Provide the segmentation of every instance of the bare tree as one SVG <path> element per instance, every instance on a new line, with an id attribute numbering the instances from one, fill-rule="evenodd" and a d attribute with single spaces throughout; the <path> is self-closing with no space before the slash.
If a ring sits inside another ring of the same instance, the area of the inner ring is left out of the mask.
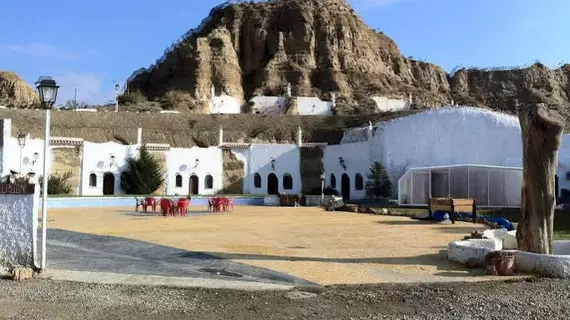
<path id="1" fill-rule="evenodd" d="M 564 128 L 564 120 L 558 112 L 547 109 L 543 103 L 532 105 L 519 109 L 519 116 L 522 133 L 523 151 L 523 179 L 521 213 L 521 219 L 517 232 L 517 241 L 519 250 L 544 254 L 552 254 L 553 232 L 554 212 L 556 204 L 555 193 L 555 176 L 557 172 L 558 160 L 558 152 L 561 145 L 561 138 Z"/>

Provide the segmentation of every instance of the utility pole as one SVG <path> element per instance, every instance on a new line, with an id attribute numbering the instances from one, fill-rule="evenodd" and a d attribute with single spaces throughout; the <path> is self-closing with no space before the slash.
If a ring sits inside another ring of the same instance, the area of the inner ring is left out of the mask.
<path id="1" fill-rule="evenodd" d="M 115 102 L 115 112 L 118 112 L 119 110 L 119 102 L 118 100 L 119 96 L 120 88 L 119 84 L 115 84 L 116 95 Z"/>
<path id="2" fill-rule="evenodd" d="M 74 91 L 74 99 L 73 106 L 76 110 L 77 108 L 77 88 L 75 88 Z"/>

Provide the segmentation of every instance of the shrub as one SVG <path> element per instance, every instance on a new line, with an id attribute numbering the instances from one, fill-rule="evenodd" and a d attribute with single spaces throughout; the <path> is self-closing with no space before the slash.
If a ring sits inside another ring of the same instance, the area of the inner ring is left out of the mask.
<path id="1" fill-rule="evenodd" d="M 135 105 L 144 104 L 148 102 L 147 98 L 142 92 L 137 90 L 138 91 L 130 91 L 118 96 L 118 101 L 120 105 Z"/>
<path id="2" fill-rule="evenodd" d="M 375 162 L 370 169 L 370 171 L 367 177 L 368 179 L 365 186 L 367 197 L 376 199 L 384 197 L 390 197 L 392 193 L 392 185 L 384 166 L 379 162 Z"/>
<path id="3" fill-rule="evenodd" d="M 177 90 L 172 90 L 167 92 L 161 97 L 159 101 L 162 108 L 166 110 L 190 110 L 195 109 L 196 106 L 193 98 L 189 93 Z"/>
<path id="4" fill-rule="evenodd" d="M 333 188 L 329 186 L 324 189 L 324 194 L 328 196 L 332 196 L 332 195 L 336 196 L 340 196 L 340 192 L 334 188 Z"/>
<path id="5" fill-rule="evenodd" d="M 62 174 L 52 174 L 48 176 L 48 191 L 47 189 L 49 195 L 69 195 L 73 193 L 73 187 L 71 184 L 70 180 L 72 176 L 72 172 L 69 171 Z M 39 177 L 40 186 L 43 186 L 43 177 Z"/>
<path id="6" fill-rule="evenodd" d="M 121 187 L 125 193 L 133 195 L 143 195 L 152 194 L 161 187 L 164 180 L 161 165 L 147 149 L 143 144 L 140 149 L 139 157 L 137 158 L 132 157 L 127 160 L 127 170 L 121 174 Z"/>

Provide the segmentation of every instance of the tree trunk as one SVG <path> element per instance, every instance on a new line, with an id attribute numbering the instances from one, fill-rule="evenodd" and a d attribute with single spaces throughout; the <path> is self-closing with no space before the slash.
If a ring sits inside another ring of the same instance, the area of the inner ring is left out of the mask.
<path id="1" fill-rule="evenodd" d="M 564 120 L 556 111 L 548 110 L 544 104 L 535 104 L 519 109 L 519 116 L 522 134 L 523 150 L 523 179 L 521 209 L 521 218 L 516 235 L 519 250 L 544 254 L 552 254 L 554 210 L 556 205 L 555 193 L 555 177 L 558 165 L 558 151 L 561 145 L 561 138 L 564 128 Z"/>

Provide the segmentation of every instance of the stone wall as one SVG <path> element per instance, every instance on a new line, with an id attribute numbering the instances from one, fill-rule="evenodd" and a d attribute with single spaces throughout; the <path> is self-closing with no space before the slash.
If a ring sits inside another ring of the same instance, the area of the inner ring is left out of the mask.
<path id="1" fill-rule="evenodd" d="M 168 169 L 167 158 L 166 152 L 161 151 L 159 152 L 152 152 L 153 157 L 158 161 L 161 166 L 162 170 L 162 171 L 165 175 L 168 173 Z M 168 181 L 169 180 L 165 179 L 159 188 L 154 193 L 154 195 L 161 195 L 165 194 L 165 192 Z"/>
<path id="2" fill-rule="evenodd" d="M 15 266 L 34 267 L 34 258 L 37 240 L 37 235 L 38 219 L 37 212 L 39 200 L 39 187 L 32 185 L 27 185 L 24 192 L 16 192 L 7 190 L 4 186 L 10 186 L 10 188 L 18 187 L 22 190 L 22 185 L 0 185 L 0 226 L 0 269 L 5 269 Z"/>
<path id="3" fill-rule="evenodd" d="M 71 172 L 71 177 L 69 182 L 73 188 L 74 192 L 78 192 L 80 184 L 81 174 L 81 150 L 77 147 L 71 148 L 56 148 L 52 150 L 52 155 L 51 174 L 63 175 L 67 172 Z"/>
<path id="4" fill-rule="evenodd" d="M 230 149 L 226 149 L 222 151 L 223 167 L 223 193 L 228 194 L 242 194 L 244 190 L 244 180 L 245 174 L 244 163 L 238 159 L 234 153 Z"/>
<path id="5" fill-rule="evenodd" d="M 300 153 L 300 158 L 302 186 L 302 193 L 311 195 L 320 194 L 321 192 L 321 181 L 320 176 L 323 169 L 323 155 L 324 151 L 323 148 L 316 147 L 314 148 L 301 148 Z"/>

